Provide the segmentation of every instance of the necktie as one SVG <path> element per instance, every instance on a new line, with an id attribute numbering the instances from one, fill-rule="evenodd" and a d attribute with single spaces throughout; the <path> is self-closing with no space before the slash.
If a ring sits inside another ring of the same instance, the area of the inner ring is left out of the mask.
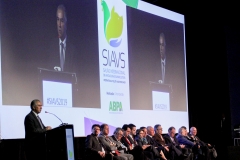
<path id="1" fill-rule="evenodd" d="M 131 136 L 130 136 L 133 141 L 136 146 L 137 144 L 137 143 L 135 139 Z"/>
<path id="2" fill-rule="evenodd" d="M 64 69 L 64 45 L 61 41 L 60 46 L 60 63 L 61 71 L 65 70 Z"/>
<path id="3" fill-rule="evenodd" d="M 146 138 L 143 138 L 143 140 L 144 144 L 148 144 L 148 142 Z"/>
<path id="4" fill-rule="evenodd" d="M 130 147 L 131 145 L 132 147 L 132 145 L 128 139 L 129 138 L 125 137 L 126 140 Z"/>
<path id="5" fill-rule="evenodd" d="M 44 129 L 44 126 L 39 116 L 37 116 L 37 118 L 40 124 L 42 129 Z"/>
<path id="6" fill-rule="evenodd" d="M 160 133 L 160 137 L 163 142 L 164 140 L 161 134 Z"/>
<path id="7" fill-rule="evenodd" d="M 165 64 L 166 63 L 162 62 L 162 81 L 164 84 L 165 72 Z"/>
<path id="8" fill-rule="evenodd" d="M 174 145 L 175 143 L 175 142 L 174 138 L 171 138 L 171 139 L 173 143 Z"/>
<path id="9" fill-rule="evenodd" d="M 119 156 L 120 154 L 121 153 L 117 150 L 115 150 L 116 155 Z"/>

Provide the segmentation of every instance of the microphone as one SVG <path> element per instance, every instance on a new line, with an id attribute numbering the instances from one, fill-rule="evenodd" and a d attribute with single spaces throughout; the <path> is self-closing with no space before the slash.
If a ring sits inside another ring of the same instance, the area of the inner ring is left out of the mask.
<path id="1" fill-rule="evenodd" d="M 48 113 L 53 115 L 60 120 L 62 124 L 59 125 L 61 126 L 62 125 L 66 125 L 68 123 L 63 123 L 61 119 L 54 114 L 47 111 L 44 112 L 47 113 Z"/>
<path id="2" fill-rule="evenodd" d="M 158 83 L 162 84 L 164 82 L 161 80 L 159 80 Z"/>

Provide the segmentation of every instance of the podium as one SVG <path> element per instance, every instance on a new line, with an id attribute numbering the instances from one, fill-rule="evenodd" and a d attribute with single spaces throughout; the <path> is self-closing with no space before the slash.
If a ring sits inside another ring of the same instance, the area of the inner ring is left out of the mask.
<path id="1" fill-rule="evenodd" d="M 169 111 L 170 109 L 171 96 L 173 91 L 172 90 L 172 85 L 170 84 L 166 84 L 155 82 L 149 81 L 150 90 L 152 97 L 152 109 L 154 110 L 165 111 Z"/>
<path id="2" fill-rule="evenodd" d="M 75 160 L 74 151 L 74 134 L 73 125 L 62 125 L 46 132 L 45 136 L 46 154 L 46 160 Z"/>
<path id="3" fill-rule="evenodd" d="M 46 69 L 44 68 L 37 68 L 38 70 L 38 81 L 40 94 L 40 98 L 43 100 L 43 104 L 44 106 L 48 106 L 55 107 L 53 106 L 71 107 L 76 105 L 75 102 L 74 102 L 78 93 L 78 86 L 77 77 L 76 73 L 59 71 Z"/>

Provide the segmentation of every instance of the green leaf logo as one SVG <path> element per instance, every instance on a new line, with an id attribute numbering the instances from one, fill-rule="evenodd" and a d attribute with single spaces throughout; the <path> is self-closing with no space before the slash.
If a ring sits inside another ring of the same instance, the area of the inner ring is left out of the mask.
<path id="1" fill-rule="evenodd" d="M 72 159 L 73 157 L 73 151 L 72 153 L 69 149 L 68 153 L 70 158 Z"/>
<path id="2" fill-rule="evenodd" d="M 110 11 L 107 4 L 105 0 L 102 0 L 101 2 L 102 8 L 103 6 L 104 22 L 104 31 L 105 37 L 109 45 L 113 47 L 118 47 L 121 43 L 121 41 L 120 36 L 122 35 L 123 27 L 123 17 L 121 16 L 116 12 L 114 6 L 111 10 L 111 13 Z"/>

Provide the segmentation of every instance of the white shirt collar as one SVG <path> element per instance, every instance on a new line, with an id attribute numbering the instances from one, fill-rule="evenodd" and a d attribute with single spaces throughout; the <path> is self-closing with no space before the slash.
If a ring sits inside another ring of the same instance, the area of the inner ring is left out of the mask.
<path id="1" fill-rule="evenodd" d="M 162 62 L 165 66 L 166 60 L 167 59 L 161 59 L 161 64 Z"/>
<path id="2" fill-rule="evenodd" d="M 67 36 L 62 42 L 61 40 L 59 37 L 59 45 L 62 43 L 64 44 L 64 49 L 66 46 L 66 42 Z"/>
<path id="3" fill-rule="evenodd" d="M 32 111 L 37 118 L 38 114 L 32 110 Z"/>

